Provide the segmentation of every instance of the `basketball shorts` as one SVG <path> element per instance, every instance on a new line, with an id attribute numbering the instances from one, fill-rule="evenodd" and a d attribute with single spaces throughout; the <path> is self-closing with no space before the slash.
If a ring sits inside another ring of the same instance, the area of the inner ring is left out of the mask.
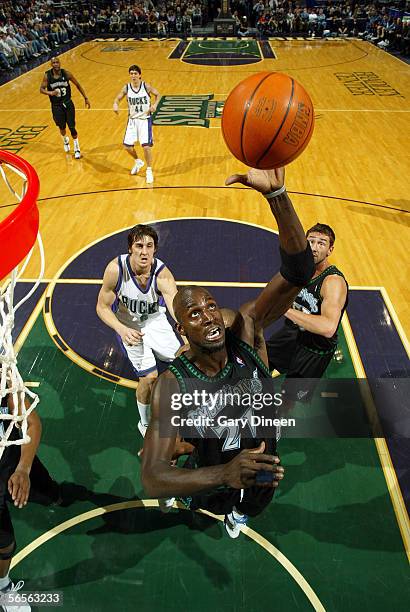
<path id="1" fill-rule="evenodd" d="M 144 333 L 142 345 L 131 346 L 123 344 L 124 348 L 133 367 L 139 376 L 144 376 L 157 369 L 156 358 L 165 362 L 170 362 L 174 360 L 175 354 L 180 347 L 180 343 L 169 322 L 165 314 L 161 314 L 143 327 L 141 331 Z"/>
<path id="2" fill-rule="evenodd" d="M 298 342 L 298 330 L 285 325 L 266 342 L 269 364 L 270 369 L 275 369 L 282 373 L 286 374 L 287 399 L 298 401 L 306 401 L 310 400 L 319 379 L 322 378 L 333 356 L 333 352 L 325 354 L 316 353 L 310 350 Z M 299 379 L 305 379 L 303 383 Z"/>
<path id="3" fill-rule="evenodd" d="M 124 145 L 131 146 L 138 142 L 143 146 L 147 145 L 152 147 L 153 142 L 152 117 L 148 117 L 147 119 L 129 119 L 126 129 L 123 142 Z"/>
<path id="4" fill-rule="evenodd" d="M 67 100 L 69 101 L 59 104 L 52 104 L 52 112 L 53 118 L 57 126 L 61 129 L 65 129 L 66 125 L 71 129 L 75 128 L 75 107 L 72 100 Z"/>

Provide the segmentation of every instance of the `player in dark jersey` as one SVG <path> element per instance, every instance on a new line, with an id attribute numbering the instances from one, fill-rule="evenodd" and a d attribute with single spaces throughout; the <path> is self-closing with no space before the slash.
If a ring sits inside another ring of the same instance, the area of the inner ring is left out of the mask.
<path id="1" fill-rule="evenodd" d="M 304 383 L 291 391 L 292 399 L 287 408 L 291 408 L 294 399 L 309 399 L 315 386 L 314 380 L 322 377 L 337 347 L 337 330 L 348 302 L 348 285 L 341 271 L 329 263 L 328 258 L 334 249 L 335 233 L 328 225 L 317 223 L 307 231 L 306 236 L 311 247 L 315 263 L 315 271 L 310 281 L 296 297 L 292 306 L 285 314 L 286 320 L 285 325 L 266 342 L 270 368 L 286 374 L 289 379 L 298 378 L 311 379 L 310 383 Z"/>
<path id="2" fill-rule="evenodd" d="M 172 366 L 158 378 L 152 397 L 152 415 L 145 439 L 142 472 L 143 486 L 149 495 L 161 498 L 176 496 L 192 498 L 191 508 L 201 507 L 224 514 L 226 530 L 231 537 L 238 536 L 249 515 L 256 516 L 270 502 L 275 488 L 283 476 L 284 471 L 275 455 L 275 434 L 272 440 L 232 435 L 229 428 L 217 439 L 211 436 L 193 437 L 190 441 L 195 448 L 194 455 L 197 469 L 182 469 L 170 465 L 180 430 L 159 430 L 167 423 L 171 423 L 175 412 L 172 408 L 173 398 L 181 394 L 181 387 L 187 379 L 194 379 L 201 387 L 208 382 L 216 385 L 215 389 L 238 387 L 242 378 L 243 385 L 237 410 L 241 413 L 243 394 L 253 383 L 259 386 L 263 378 L 268 379 L 267 359 L 262 330 L 289 308 L 300 289 L 308 282 L 314 271 L 313 257 L 302 227 L 284 187 L 284 169 L 264 171 L 251 169 L 247 175 L 233 175 L 226 180 L 227 185 L 238 182 L 251 187 L 266 197 L 278 225 L 282 264 L 280 271 L 273 277 L 254 302 L 244 305 L 235 315 L 229 331 L 225 329 L 222 313 L 209 291 L 199 287 L 183 287 L 174 297 L 174 310 L 177 321 L 177 330 L 185 335 L 190 345 L 189 350 L 173 362 Z"/>
<path id="3" fill-rule="evenodd" d="M 31 439 L 29 443 L 21 445 L 13 445 L 6 447 L 0 460 L 0 595 L 20 589 L 25 584 L 20 581 L 16 586 L 11 582 L 8 572 L 16 546 L 13 526 L 7 504 L 7 500 L 12 501 L 16 507 L 23 508 L 28 502 L 31 488 L 36 492 L 38 500 L 44 503 L 61 503 L 60 487 L 51 477 L 36 455 L 41 436 L 41 422 L 37 413 L 33 411 L 28 416 L 28 426 L 27 433 Z M 0 412 L 6 414 L 14 410 L 11 394 L 2 399 Z M 9 440 L 17 440 L 20 436 L 19 430 L 14 425 Z M 3 423 L 0 419 L 0 438 L 3 434 Z M 31 610 L 29 605 L 17 608 L 21 610 Z M 6 421 L 7 426 L 10 421 Z"/>
<path id="4" fill-rule="evenodd" d="M 52 57 L 51 62 L 52 68 L 46 72 L 40 87 L 40 93 L 44 94 L 49 96 L 51 104 L 53 118 L 58 128 L 63 139 L 64 150 L 66 153 L 70 152 L 69 138 L 66 134 L 66 126 L 68 125 L 70 131 L 73 139 L 74 149 L 74 158 L 79 159 L 81 154 L 75 122 L 75 107 L 71 97 L 71 90 L 70 81 L 73 82 L 84 98 L 86 108 L 90 109 L 90 103 L 83 88 L 71 72 L 61 68 L 59 57 Z"/>

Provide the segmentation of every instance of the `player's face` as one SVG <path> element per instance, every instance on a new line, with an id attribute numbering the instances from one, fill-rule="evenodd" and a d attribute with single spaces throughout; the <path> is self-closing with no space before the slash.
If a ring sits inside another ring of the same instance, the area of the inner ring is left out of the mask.
<path id="1" fill-rule="evenodd" d="M 153 238 L 149 236 L 144 236 L 134 241 L 130 253 L 133 264 L 139 267 L 148 268 L 152 266 L 155 250 L 155 246 Z"/>
<path id="2" fill-rule="evenodd" d="M 139 85 L 141 81 L 141 74 L 134 70 L 131 70 L 129 74 L 130 74 L 130 79 L 132 84 L 135 85 Z"/>
<path id="3" fill-rule="evenodd" d="M 225 329 L 221 312 L 213 297 L 207 292 L 199 288 L 192 292 L 190 301 L 188 303 L 183 318 L 182 324 L 186 335 L 192 347 L 193 346 L 198 346 L 208 353 L 212 353 L 221 350 L 225 344 Z"/>
<path id="4" fill-rule="evenodd" d="M 58 58 L 54 58 L 51 60 L 51 64 L 54 71 L 58 72 L 60 69 L 60 61 Z"/>
<path id="5" fill-rule="evenodd" d="M 314 259 L 315 265 L 317 265 L 324 261 L 331 253 L 333 250 L 333 246 L 330 246 L 330 240 L 327 235 L 316 232 L 312 232 L 306 237 L 310 245 Z"/>

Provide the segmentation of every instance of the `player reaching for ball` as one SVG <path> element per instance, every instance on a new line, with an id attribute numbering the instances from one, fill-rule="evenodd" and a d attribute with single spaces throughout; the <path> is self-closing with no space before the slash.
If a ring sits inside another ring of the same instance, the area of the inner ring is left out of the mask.
<path id="1" fill-rule="evenodd" d="M 300 290 L 310 279 L 314 271 L 314 261 L 299 219 L 285 190 L 283 168 L 265 171 L 252 169 L 245 175 L 233 175 L 227 179 L 226 184 L 241 183 L 258 191 L 266 198 L 279 228 L 279 239 L 282 264 L 280 269 L 255 300 L 242 306 L 237 313 L 232 312 L 233 322 L 226 330 L 221 310 L 208 290 L 197 286 L 181 287 L 172 301 L 178 329 L 187 339 L 191 348 L 174 360 L 166 372 L 159 376 L 153 390 L 151 402 L 152 416 L 145 438 L 141 480 L 149 496 L 169 499 L 176 495 L 187 499 L 191 509 L 201 508 L 225 516 L 225 526 L 230 537 L 237 538 L 249 515 L 256 516 L 270 503 L 275 489 L 285 473 L 276 454 L 276 430 L 272 429 L 272 435 L 263 439 L 252 436 L 245 438 L 234 425 L 218 429 L 211 419 L 208 426 L 203 420 L 189 437 L 182 429 L 174 427 L 175 407 L 172 400 L 184 393 L 194 401 L 180 407 L 179 422 L 183 423 L 188 414 L 195 416 L 195 397 L 212 384 L 212 394 L 220 393 L 219 416 L 226 409 L 233 409 L 237 419 L 249 412 L 249 390 L 270 378 L 262 330 L 287 310 Z M 180 436 L 195 448 L 188 461 L 190 469 L 179 468 L 171 465 L 176 442 Z M 215 414 L 215 406 L 202 400 L 198 408 L 202 416 Z M 232 406 L 226 398 L 226 388 L 239 397 L 239 402 Z"/>
<path id="2" fill-rule="evenodd" d="M 69 138 L 66 134 L 67 124 L 73 138 L 74 150 L 74 155 L 75 159 L 79 159 L 81 155 L 80 147 L 75 122 L 75 107 L 71 97 L 71 90 L 70 81 L 73 82 L 84 98 L 86 108 L 90 109 L 90 103 L 86 95 L 84 90 L 72 73 L 61 68 L 59 58 L 54 57 L 50 60 L 52 68 L 45 73 L 39 92 L 49 96 L 51 104 L 53 118 L 58 128 L 63 139 L 64 151 L 69 154 L 70 150 Z"/>

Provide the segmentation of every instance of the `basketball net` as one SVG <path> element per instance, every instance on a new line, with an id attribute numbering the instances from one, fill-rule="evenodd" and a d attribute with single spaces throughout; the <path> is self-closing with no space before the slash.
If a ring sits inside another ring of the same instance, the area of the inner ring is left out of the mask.
<path id="1" fill-rule="evenodd" d="M 17 358 L 13 344 L 12 335 L 16 311 L 31 297 L 38 287 L 44 275 L 45 262 L 43 245 L 39 232 L 37 238 L 41 263 L 39 276 L 31 289 L 18 303 L 14 305 L 14 296 L 16 284 L 24 272 L 30 260 L 34 247 L 32 247 L 20 269 L 17 265 L 12 271 L 6 286 L 0 290 L 0 397 L 1 401 L 0 414 L 0 460 L 6 447 L 13 445 L 22 445 L 31 441 L 27 433 L 29 414 L 35 409 L 39 402 L 39 397 L 25 386 L 17 365 Z M 0 160 L 0 173 L 9 190 L 20 203 L 26 195 L 28 178 L 19 168 Z M 24 181 L 20 194 L 12 186 L 10 172 L 14 173 Z M 10 440 L 14 426 L 18 428 L 21 434 Z"/>

